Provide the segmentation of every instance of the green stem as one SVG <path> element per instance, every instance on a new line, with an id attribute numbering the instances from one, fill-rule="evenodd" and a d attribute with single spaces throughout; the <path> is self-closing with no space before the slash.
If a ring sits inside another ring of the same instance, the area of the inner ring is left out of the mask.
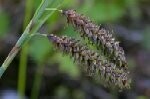
<path id="1" fill-rule="evenodd" d="M 23 45 L 23 48 L 21 52 L 20 59 L 20 64 L 18 74 L 18 90 L 20 98 L 21 99 L 25 99 L 22 97 L 26 96 L 23 94 L 25 94 L 26 82 L 26 76 L 27 62 L 28 48 L 29 44 L 28 46 L 28 43 L 27 43 Z"/>
<path id="2" fill-rule="evenodd" d="M 43 73 L 44 69 L 45 66 L 44 66 L 43 62 L 39 63 L 38 64 L 37 71 L 36 72 L 33 85 L 31 92 L 31 98 L 29 99 L 38 99 L 38 95 L 39 93 L 40 87 L 42 80 Z"/>
<path id="3" fill-rule="evenodd" d="M 20 56 L 20 61 L 18 75 L 18 91 L 20 95 L 19 94 L 20 98 L 21 99 L 23 99 L 25 95 L 23 94 L 25 94 L 26 82 L 26 76 L 27 62 L 28 52 L 28 48 L 29 44 L 27 43 L 25 43 L 22 48 L 22 50 Z M 23 28 L 25 29 L 26 26 L 32 17 L 31 18 L 32 14 L 33 4 L 34 0 L 26 0 L 25 14 Z"/>
<path id="4" fill-rule="evenodd" d="M 53 7 L 57 7 L 61 4 L 63 4 L 59 2 L 61 1 L 61 2 L 64 0 L 42 0 L 41 4 L 40 5 L 36 11 L 32 19 L 28 25 L 27 26 L 21 37 L 19 39 L 16 44 L 10 52 L 8 56 L 5 60 L 1 67 L 0 68 L 0 79 L 1 77 L 12 61 L 16 55 L 20 50 L 25 42 L 26 42 L 32 37 L 31 34 L 35 34 L 47 19 L 51 16 L 53 11 L 45 13 L 46 10 L 45 9 L 49 6 Z M 42 16 L 43 14 L 44 13 L 47 15 Z M 56 1 L 57 3 L 57 4 L 55 3 Z"/>
<path id="5" fill-rule="evenodd" d="M 31 20 L 27 27 L 25 31 L 19 39 L 16 44 L 10 52 L 8 56 L 5 60 L 1 67 L 0 68 L 0 79 L 1 77 L 5 71 L 12 61 L 16 55 L 19 51 L 22 46 L 23 43 L 24 45 L 24 41 L 25 43 L 28 39 L 29 37 L 30 39 L 30 35 L 28 31 L 30 31 L 31 23 L 32 25 L 32 20 Z"/>

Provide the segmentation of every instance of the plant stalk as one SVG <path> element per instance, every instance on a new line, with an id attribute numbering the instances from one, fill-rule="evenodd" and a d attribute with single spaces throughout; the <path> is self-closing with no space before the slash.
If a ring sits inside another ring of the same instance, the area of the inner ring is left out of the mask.
<path id="1" fill-rule="evenodd" d="M 52 14 L 52 12 L 47 12 L 45 16 L 42 16 L 45 11 L 46 11 L 45 9 L 49 6 L 55 6 L 56 8 L 61 4 L 60 1 L 63 2 L 63 0 L 51 0 L 53 1 L 47 0 L 42 0 L 41 4 L 40 5 L 36 11 L 31 21 L 30 21 L 22 35 L 19 39 L 16 44 L 10 52 L 8 56 L 5 60 L 0 68 L 0 79 L 1 77 L 12 61 L 16 55 L 20 50 L 25 42 L 26 42 L 35 34 L 36 34 L 39 29 L 44 23 Z M 57 6 L 56 4 L 57 2 Z"/>

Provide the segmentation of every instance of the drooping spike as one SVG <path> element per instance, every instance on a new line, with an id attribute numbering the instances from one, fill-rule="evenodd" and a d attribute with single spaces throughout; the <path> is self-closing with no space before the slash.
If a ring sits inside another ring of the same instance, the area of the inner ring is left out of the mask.
<path id="1" fill-rule="evenodd" d="M 108 28 L 103 28 L 103 26 L 99 26 L 94 23 L 88 18 L 83 15 L 79 14 L 74 10 L 65 10 L 61 12 L 63 13 L 61 14 L 64 14 L 67 18 L 69 24 L 72 24 L 75 29 L 80 31 L 80 33 L 83 38 L 86 37 L 90 39 L 88 40 L 90 40 L 99 48 L 103 50 L 104 50 L 104 55 L 109 58 L 108 59 L 116 64 L 117 64 L 117 66 L 121 68 L 128 69 L 128 68 L 125 56 L 124 50 L 119 45 L 118 41 L 114 40 L 116 39 L 114 38 L 109 30 L 106 29 Z M 108 55 L 110 56 L 107 56 Z"/>
<path id="2" fill-rule="evenodd" d="M 121 89 L 128 88 L 130 87 L 131 79 L 130 81 L 129 73 L 128 71 L 123 69 L 124 68 L 118 68 L 115 64 L 108 61 L 102 58 L 100 54 L 99 56 L 99 53 L 93 51 L 87 48 L 86 45 L 81 44 L 80 41 L 64 36 L 60 37 L 56 36 L 52 34 L 48 36 L 49 40 L 53 42 L 57 47 L 59 49 L 63 52 L 67 54 L 70 54 L 74 59 L 74 60 L 80 64 L 83 64 L 86 69 L 87 73 L 89 72 L 92 77 L 95 77 L 95 75 L 98 75 L 101 80 L 104 81 L 103 85 L 109 85 L 107 86 L 111 87 L 111 85 L 115 86 Z"/>

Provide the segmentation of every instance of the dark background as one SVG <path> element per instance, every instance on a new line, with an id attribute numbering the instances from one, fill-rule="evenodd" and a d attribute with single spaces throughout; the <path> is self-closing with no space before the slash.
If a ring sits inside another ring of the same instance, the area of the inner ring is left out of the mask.
<path id="1" fill-rule="evenodd" d="M 102 24 L 106 25 L 109 29 L 114 31 L 114 34 L 121 43 L 119 44 L 124 48 L 132 77 L 133 81 L 132 86 L 130 90 L 118 91 L 112 91 L 108 88 L 104 88 L 103 85 L 96 83 L 91 79 L 82 74 L 80 70 L 70 57 L 66 55 L 62 55 L 59 51 L 56 51 L 52 45 L 46 38 L 42 37 L 35 37 L 31 39 L 27 45 L 23 47 L 23 49 L 15 58 L 0 80 L 0 99 L 20 99 L 19 95 L 21 95 L 27 99 L 93 99 L 150 99 L 150 0 L 64 0 L 64 2 L 61 6 L 61 9 L 74 9 L 78 12 L 86 15 L 97 24 Z M 41 0 L 0 0 L 0 64 L 2 64 L 4 60 L 21 35 L 24 29 L 29 21 L 33 15 Z M 64 16 L 56 12 L 52 16 L 41 28 L 39 31 L 41 33 L 53 33 L 57 35 L 67 35 L 73 37 L 78 37 L 77 35 L 78 33 L 72 27 L 68 25 Z M 19 69 L 20 66 L 24 66 L 25 68 Z M 20 61 L 24 59 L 27 61 Z"/>

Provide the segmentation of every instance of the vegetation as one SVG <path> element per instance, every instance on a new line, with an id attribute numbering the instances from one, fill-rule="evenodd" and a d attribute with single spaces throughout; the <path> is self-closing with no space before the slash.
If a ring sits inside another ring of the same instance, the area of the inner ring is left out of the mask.
<path id="1" fill-rule="evenodd" d="M 15 23 L 9 14 L 16 10 L 14 9 L 7 12 L 12 6 L 8 7 L 9 1 L 0 1 L 2 5 L 2 10 L 0 10 L 0 42 L 1 46 L 0 51 L 1 58 L 0 62 L 2 65 L 0 68 L 1 86 L 5 91 L 5 86 L 12 85 L 13 89 L 17 90 L 20 99 L 25 97 L 33 99 L 46 98 L 61 98 L 59 99 L 68 98 L 82 99 L 91 98 L 104 98 L 108 99 L 113 97 L 116 98 L 123 94 L 125 98 L 131 97 L 130 92 L 134 94 L 141 91 L 142 95 L 138 95 L 138 98 L 145 99 L 149 96 L 148 91 L 149 89 L 144 81 L 146 80 L 139 80 L 139 78 L 144 79 L 149 79 L 148 69 L 149 49 L 149 24 L 149 18 L 148 9 L 150 2 L 146 0 L 145 1 L 139 0 L 131 0 L 133 1 L 125 0 L 120 1 L 118 0 L 109 1 L 103 0 L 95 0 L 91 1 L 87 0 L 36 0 L 17 1 L 13 4 L 20 5 L 21 9 L 15 8 L 21 12 L 14 17 Z M 12 49 L 7 57 L 9 50 L 5 50 L 3 49 Z M 25 3 L 25 9 L 21 6 Z M 9 39 L 13 36 L 15 40 Z M 131 79 L 134 81 L 131 86 Z M 21 36 L 17 37 L 20 32 Z M 136 32 L 132 30 L 136 28 Z M 54 50 L 55 46 L 58 50 Z M 74 61 L 69 57 L 71 56 L 74 60 Z M 144 68 L 140 69 L 142 65 Z M 76 9 L 76 11 L 70 9 Z M 140 85 L 139 83 L 145 83 Z M 83 15 L 78 13 L 83 13 Z"/>

